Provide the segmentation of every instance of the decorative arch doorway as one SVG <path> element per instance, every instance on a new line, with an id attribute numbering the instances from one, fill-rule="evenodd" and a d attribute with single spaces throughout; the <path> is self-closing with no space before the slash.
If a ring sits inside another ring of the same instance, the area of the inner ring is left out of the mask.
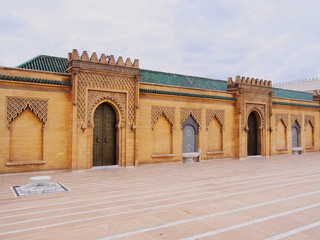
<path id="1" fill-rule="evenodd" d="M 300 145 L 299 137 L 300 127 L 297 122 L 296 120 L 292 126 L 292 147 L 299 147 Z"/>
<path id="2" fill-rule="evenodd" d="M 116 125 L 117 121 L 116 118 L 116 114 L 113 108 L 107 103 L 101 103 L 96 109 L 94 113 L 94 118 L 93 141 L 93 166 L 100 166 L 115 165 L 117 164 L 116 159 Z"/>
<path id="3" fill-rule="evenodd" d="M 198 148 L 198 126 L 194 119 L 190 116 L 189 116 L 187 120 L 183 123 L 182 127 L 183 127 L 183 146 L 182 152 L 184 153 L 193 152 L 197 152 Z"/>
<path id="4" fill-rule="evenodd" d="M 248 119 L 248 124 L 247 143 L 247 156 L 251 156 L 260 155 L 261 153 L 260 138 L 259 127 L 258 114 L 253 111 L 249 114 Z"/>

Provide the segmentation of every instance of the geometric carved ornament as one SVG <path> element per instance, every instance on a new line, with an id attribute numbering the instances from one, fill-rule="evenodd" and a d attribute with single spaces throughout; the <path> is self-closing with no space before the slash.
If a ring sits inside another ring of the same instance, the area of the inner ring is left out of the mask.
<path id="1" fill-rule="evenodd" d="M 219 110 L 207 109 L 206 112 L 206 127 L 208 131 L 208 127 L 212 119 L 215 117 L 218 121 L 222 128 L 223 128 L 224 124 L 224 110 Z"/>
<path id="2" fill-rule="evenodd" d="M 151 109 L 151 124 L 152 128 L 161 115 L 162 115 L 168 120 L 172 127 L 174 127 L 174 123 L 175 123 L 174 117 L 175 107 L 161 106 L 152 106 Z"/>
<path id="3" fill-rule="evenodd" d="M 246 105 L 246 112 L 245 125 L 246 127 L 248 123 L 247 122 L 249 115 L 253 110 L 255 110 L 260 113 L 261 119 L 262 117 L 261 121 L 262 119 L 261 127 L 264 128 L 265 124 L 264 126 L 265 120 L 265 106 L 264 104 L 248 103 Z"/>
<path id="4" fill-rule="evenodd" d="M 293 126 L 293 125 L 296 120 L 300 128 L 302 128 L 302 115 L 296 115 L 292 114 L 291 117 L 291 126 Z"/>
<path id="5" fill-rule="evenodd" d="M 282 119 L 282 121 L 287 129 L 288 125 L 288 114 L 276 114 L 275 119 L 275 124 L 276 128 L 278 124 Z"/>
<path id="6" fill-rule="evenodd" d="M 128 109 L 128 114 L 126 117 L 128 118 L 129 122 L 133 122 L 135 115 L 135 86 L 134 79 L 124 76 L 117 76 L 104 74 L 83 72 L 79 72 L 77 76 L 78 76 L 77 89 L 77 97 L 76 101 L 78 109 L 78 118 L 84 121 L 86 117 L 86 113 L 91 109 L 87 109 L 86 102 L 87 89 L 93 88 L 98 89 L 107 89 L 113 91 L 119 91 L 127 93 L 128 102 L 128 106 L 124 106 L 123 98 L 123 94 L 113 94 L 114 99 L 118 99 L 118 104 L 120 101 L 123 106 L 123 110 Z M 89 96 L 87 101 L 91 101 Z"/>
<path id="7" fill-rule="evenodd" d="M 198 125 L 200 128 L 201 124 L 201 109 L 184 108 L 181 108 L 180 113 L 180 124 L 183 125 L 183 124 L 187 119 L 189 116 L 193 116 L 192 117 Z"/>
<path id="8" fill-rule="evenodd" d="M 249 92 L 243 92 L 241 95 L 241 110 L 240 108 L 241 116 L 241 125 L 247 128 L 247 122 L 249 115 L 252 111 L 253 110 L 255 110 L 260 113 L 261 118 L 261 127 L 263 128 L 269 126 L 269 117 L 265 117 L 270 115 L 269 114 L 269 110 L 270 96 L 267 94 L 261 94 Z"/>
<path id="9" fill-rule="evenodd" d="M 28 108 L 40 119 L 41 123 L 42 121 L 45 125 L 47 121 L 48 105 L 48 100 L 44 99 L 35 99 L 23 98 L 7 97 L 7 112 L 6 110 L 7 118 L 7 123 L 9 128 L 10 121 L 11 122 L 23 112 L 27 108 Z"/>
<path id="10" fill-rule="evenodd" d="M 87 118 L 88 126 L 93 126 L 93 122 L 92 121 L 93 119 L 92 112 L 95 106 L 102 100 L 107 99 L 113 101 L 117 106 L 120 110 L 121 114 L 121 127 L 125 127 L 126 125 L 126 93 L 116 92 L 101 91 L 95 90 L 89 90 L 88 93 L 88 114 Z"/>
<path id="11" fill-rule="evenodd" d="M 315 117 L 310 115 L 305 115 L 305 126 L 310 122 L 312 126 L 313 129 L 315 126 Z"/>

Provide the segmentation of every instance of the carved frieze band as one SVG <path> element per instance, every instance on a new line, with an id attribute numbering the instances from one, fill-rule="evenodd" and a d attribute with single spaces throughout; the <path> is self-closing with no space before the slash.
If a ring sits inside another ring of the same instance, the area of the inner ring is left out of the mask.
<path id="1" fill-rule="evenodd" d="M 7 100 L 7 123 L 9 127 L 10 122 L 11 122 L 23 112 L 27 108 L 28 108 L 40 119 L 41 123 L 42 121 L 45 125 L 47 121 L 48 105 L 48 100 L 46 99 L 38 99 L 20 98 L 8 97 Z"/>
<path id="2" fill-rule="evenodd" d="M 162 115 L 169 121 L 172 127 L 173 127 L 175 122 L 174 117 L 175 107 L 161 106 L 152 106 L 151 109 L 151 126 L 153 127 L 154 125 L 161 116 Z"/>
<path id="3" fill-rule="evenodd" d="M 299 125 L 301 129 L 302 127 L 302 115 L 296 115 L 292 114 L 291 117 L 291 125 L 292 127 L 294 123 L 296 120 Z"/>
<path id="4" fill-rule="evenodd" d="M 288 114 L 276 114 L 275 117 L 275 126 L 277 127 L 280 121 L 282 120 L 282 121 L 287 129 L 288 125 Z"/>
<path id="5" fill-rule="evenodd" d="M 87 116 L 88 122 L 88 126 L 93 126 L 93 110 L 96 105 L 102 100 L 107 99 L 112 101 L 117 105 L 120 110 L 121 114 L 121 127 L 124 127 L 126 124 L 126 95 L 125 93 L 111 92 L 103 91 L 89 90 L 88 93 L 88 118 Z"/>
<path id="6" fill-rule="evenodd" d="M 183 124 L 187 119 L 190 115 L 191 115 L 198 125 L 200 128 L 201 124 L 201 109 L 185 108 L 181 108 L 180 113 L 180 124 L 183 125 Z"/>
<path id="7" fill-rule="evenodd" d="M 246 111 L 245 126 L 247 126 L 247 124 L 248 118 L 250 113 L 254 110 L 258 112 L 259 112 L 260 115 L 262 119 L 262 128 L 264 128 L 265 124 L 265 105 L 263 104 L 257 104 L 251 103 L 247 103 L 246 107 Z"/>
<path id="8" fill-rule="evenodd" d="M 78 111 L 77 115 L 79 119 L 80 119 L 84 122 L 88 109 L 86 109 L 86 92 L 88 88 L 106 89 L 110 89 L 110 90 L 127 92 L 128 101 L 128 105 L 127 109 L 128 109 L 127 117 L 130 122 L 133 122 L 135 115 L 135 84 L 134 79 L 126 76 L 116 76 L 103 74 L 83 72 L 79 72 L 78 76 L 77 91 L 77 103 Z M 118 102 L 122 102 L 118 98 Z M 118 97 L 122 94 L 121 94 L 116 97 Z M 116 98 L 114 94 L 115 100 Z M 123 109 L 126 110 L 126 108 Z"/>
<path id="9" fill-rule="evenodd" d="M 308 123 L 309 121 L 314 129 L 315 126 L 315 117 L 310 115 L 305 115 L 305 127 Z"/>
<path id="10" fill-rule="evenodd" d="M 206 127 L 208 131 L 208 127 L 211 121 L 214 117 L 217 119 L 221 126 L 222 128 L 224 125 L 224 110 L 219 110 L 207 109 L 206 112 Z"/>
<path id="11" fill-rule="evenodd" d="M 259 94 L 248 92 L 243 92 L 241 98 L 241 111 L 240 109 L 241 115 L 241 120 L 242 126 L 247 127 L 247 123 L 248 117 L 252 110 L 257 110 L 260 114 L 262 118 L 262 127 L 269 126 L 268 116 L 269 116 L 269 110 L 270 96 L 267 94 Z"/>

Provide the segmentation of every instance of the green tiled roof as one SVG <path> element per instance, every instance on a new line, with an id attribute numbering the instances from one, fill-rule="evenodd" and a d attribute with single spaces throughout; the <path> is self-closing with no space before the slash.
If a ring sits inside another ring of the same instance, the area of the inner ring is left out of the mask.
<path id="1" fill-rule="evenodd" d="M 66 73 L 67 67 L 67 58 L 56 57 L 43 55 L 39 55 L 29 60 L 24 63 L 17 66 L 17 68 L 30 69 L 36 70 L 53 72 L 60 73 Z"/>
<path id="2" fill-rule="evenodd" d="M 141 82 L 148 83 L 152 83 L 157 84 L 174 86 L 183 87 L 203 89 L 208 90 L 223 91 L 227 91 L 227 81 L 217 80 L 205 78 L 176 74 L 160 72 L 140 69 L 140 73 L 142 76 L 140 80 Z"/>
<path id="3" fill-rule="evenodd" d="M 140 81 L 143 83 L 148 83 L 159 84 L 169 86 L 185 87 L 192 88 L 208 90 L 223 91 L 227 92 L 227 81 L 205 78 L 162 72 L 140 69 L 139 71 L 142 76 Z M 18 68 L 30 69 L 60 73 L 66 73 L 67 67 L 67 58 L 55 57 L 53 56 L 39 55 L 34 58 L 16 67 Z M 274 97 L 298 100 L 313 101 L 313 94 L 311 93 L 302 92 L 275 88 L 273 87 Z M 38 82 L 42 79 L 29 79 L 27 78 L 22 80 L 25 81 Z M 1 80 L 2 79 L 13 80 L 7 76 L 2 76 Z M 51 84 L 57 84 L 52 82 L 41 80 L 46 83 Z"/>
<path id="4" fill-rule="evenodd" d="M 272 90 L 274 93 L 274 95 L 272 96 L 279 98 L 283 98 L 297 100 L 313 101 L 313 94 L 311 93 L 296 91 L 283 89 L 277 88 L 272 88 Z"/>

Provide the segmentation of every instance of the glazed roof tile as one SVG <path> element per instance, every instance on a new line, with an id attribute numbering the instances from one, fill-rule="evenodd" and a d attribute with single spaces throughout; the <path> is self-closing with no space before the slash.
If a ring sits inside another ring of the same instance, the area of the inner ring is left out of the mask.
<path id="1" fill-rule="evenodd" d="M 140 81 L 144 83 L 157 84 L 168 86 L 172 86 L 192 88 L 208 90 L 221 91 L 227 91 L 227 81 L 191 76 L 155 71 L 140 69 L 139 71 L 141 75 Z M 66 73 L 67 67 L 67 58 L 56 57 L 52 56 L 43 55 L 39 55 L 34 58 L 25 62 L 25 63 L 18 65 L 17 68 L 30 69 L 36 70 L 53 72 L 60 73 Z M 282 89 L 277 88 L 273 88 L 274 97 L 298 100 L 311 101 L 313 100 L 313 94 L 309 93 Z"/>
<path id="2" fill-rule="evenodd" d="M 140 69 L 140 73 L 142 76 L 140 80 L 141 82 L 173 86 L 192 88 L 220 91 L 227 91 L 227 81 L 211 79 L 185 75 L 169 73 L 155 71 L 147 70 Z"/>
<path id="3" fill-rule="evenodd" d="M 17 68 L 29 69 L 36 70 L 53 72 L 60 73 L 66 73 L 67 65 L 67 60 L 66 58 L 56 57 L 43 55 L 39 55 L 17 66 Z"/>
<path id="4" fill-rule="evenodd" d="M 296 91 L 283 89 L 277 88 L 272 88 L 272 90 L 274 93 L 274 95 L 272 96 L 279 98 L 283 98 L 296 100 L 313 101 L 313 94 L 311 93 Z"/>

